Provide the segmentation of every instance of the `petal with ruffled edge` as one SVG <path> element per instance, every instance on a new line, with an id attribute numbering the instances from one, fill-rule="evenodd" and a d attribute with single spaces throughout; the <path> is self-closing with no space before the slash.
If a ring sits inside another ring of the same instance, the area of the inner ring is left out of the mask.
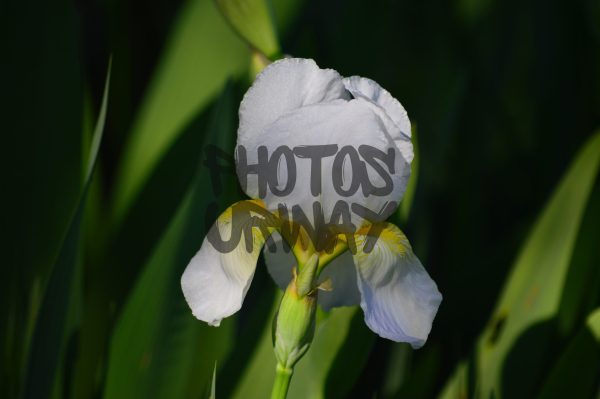
<path id="1" fill-rule="evenodd" d="M 432 323 L 442 299 L 436 285 L 413 252 L 405 235 L 394 225 L 385 222 L 382 232 L 369 253 L 365 253 L 365 246 L 369 237 L 365 235 L 357 235 L 357 252 L 354 256 L 361 295 L 361 306 L 365 314 L 365 322 L 375 332 L 382 337 L 399 342 L 408 342 L 415 348 L 421 347 L 426 341 L 432 326 Z"/>
<path id="2" fill-rule="evenodd" d="M 414 156 L 412 145 L 410 140 L 411 134 L 411 124 L 406 111 L 399 101 L 392 96 L 388 91 L 383 88 L 376 82 L 370 79 L 357 76 L 344 78 L 343 82 L 347 90 L 351 93 L 354 98 L 363 98 L 380 108 L 385 115 L 396 127 L 396 129 L 390 128 L 388 130 L 406 160 L 410 163 Z"/>
<path id="3" fill-rule="evenodd" d="M 342 81 L 342 77 L 333 69 L 320 69 L 312 59 L 288 58 L 273 62 L 258 75 L 241 102 L 239 112 L 240 123 L 238 133 L 239 138 L 251 137 L 284 114 L 307 105 L 336 100 L 349 97 Z"/>
<path id="4" fill-rule="evenodd" d="M 181 283 L 183 294 L 195 317 L 213 326 L 218 326 L 223 318 L 230 316 L 240 309 L 254 274 L 258 257 L 265 240 L 263 233 L 267 234 L 272 231 L 271 227 L 260 228 L 257 220 L 263 221 L 268 218 L 260 201 L 242 201 L 233 205 L 221 214 L 204 240 L 200 249 L 187 266 L 181 278 Z M 246 231 L 251 231 L 252 239 L 250 247 L 246 247 Z M 227 243 L 232 236 L 238 236 L 239 240 L 234 239 Z M 268 226 L 274 223 L 270 221 L 263 225 Z"/>

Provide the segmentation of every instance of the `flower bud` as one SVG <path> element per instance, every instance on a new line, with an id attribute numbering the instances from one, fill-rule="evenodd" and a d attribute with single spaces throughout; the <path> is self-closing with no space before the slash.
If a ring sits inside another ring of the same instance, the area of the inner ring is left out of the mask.
<path id="1" fill-rule="evenodd" d="M 294 277 L 286 289 L 273 325 L 273 337 L 275 353 L 279 365 L 291 370 L 308 349 L 313 339 L 315 327 L 315 318 L 318 292 L 316 288 L 304 293 L 299 293 L 298 286 L 299 281 L 305 292 L 307 278 L 312 278 L 318 262 L 318 257 L 315 253 L 301 270 L 299 276 L 294 273 Z"/>

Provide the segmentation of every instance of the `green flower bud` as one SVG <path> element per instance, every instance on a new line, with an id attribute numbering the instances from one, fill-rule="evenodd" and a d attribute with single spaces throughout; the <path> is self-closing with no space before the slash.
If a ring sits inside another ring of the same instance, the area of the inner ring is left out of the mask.
<path id="1" fill-rule="evenodd" d="M 281 301 L 279 309 L 274 321 L 273 330 L 273 337 L 275 354 L 279 365 L 284 368 L 291 370 L 300 358 L 306 353 L 313 339 L 315 327 L 315 320 L 318 290 L 314 287 L 308 290 L 306 286 L 314 286 L 314 277 L 318 262 L 318 257 L 315 253 L 302 268 L 298 276 L 294 272 L 294 277 L 287 288 Z"/>

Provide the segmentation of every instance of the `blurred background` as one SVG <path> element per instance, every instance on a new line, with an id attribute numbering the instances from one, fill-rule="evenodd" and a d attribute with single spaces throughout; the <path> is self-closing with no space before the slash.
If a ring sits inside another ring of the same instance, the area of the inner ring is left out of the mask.
<path id="1" fill-rule="evenodd" d="M 402 228 L 444 297 L 427 345 L 419 350 L 378 338 L 365 326 L 360 308 L 342 308 L 319 313 L 319 326 L 309 354 L 300 361 L 291 384 L 290 398 L 600 398 L 600 184 L 598 174 L 600 159 L 600 71 L 600 2 L 592 0 L 571 1 L 459 0 L 446 1 L 232 0 L 31 1 L 4 0 L 0 6 L 1 155 L 2 241 L 0 342 L 1 360 L 0 398 L 205 398 L 214 387 L 218 398 L 268 398 L 275 371 L 269 327 L 280 293 L 260 262 L 242 310 L 214 329 L 193 318 L 178 285 L 181 273 L 219 213 L 240 196 L 236 179 L 226 161 L 234 146 L 239 102 L 263 59 L 288 55 L 314 59 L 321 67 L 334 68 L 344 76 L 357 75 L 373 78 L 403 103 L 415 127 L 418 146 L 409 193 L 392 220 Z"/>

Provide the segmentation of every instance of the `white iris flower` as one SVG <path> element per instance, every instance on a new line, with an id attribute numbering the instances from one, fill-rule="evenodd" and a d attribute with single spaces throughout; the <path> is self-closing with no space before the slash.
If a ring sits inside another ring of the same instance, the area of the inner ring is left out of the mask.
<path id="1" fill-rule="evenodd" d="M 195 317 L 212 325 L 219 325 L 220 321 L 239 310 L 252 280 L 260 252 L 263 246 L 269 273 L 284 290 L 299 268 L 316 253 L 318 257 L 314 288 L 324 288 L 318 295 L 318 301 L 324 309 L 359 304 L 364 311 L 366 324 L 381 337 L 421 347 L 427 339 L 442 297 L 435 284 L 413 252 L 407 238 L 398 227 L 384 221 L 400 202 L 407 185 L 413 155 L 410 122 L 402 105 L 374 81 L 359 77 L 342 78 L 335 70 L 319 68 L 314 61 L 305 59 L 285 59 L 273 63 L 263 70 L 245 96 L 239 109 L 238 147 L 243 146 L 247 165 L 260 163 L 259 146 L 270 155 L 283 146 L 293 149 L 336 144 L 338 152 L 345 147 L 358 149 L 366 145 L 379 150 L 381 154 L 393 154 L 392 163 L 387 165 L 390 181 L 377 168 L 371 163 L 359 162 L 368 177 L 370 187 L 351 190 L 357 163 L 348 161 L 350 154 L 341 165 L 332 154 L 320 158 L 320 168 L 315 168 L 314 160 L 296 155 L 294 171 L 282 156 L 277 163 L 277 194 L 270 190 L 260 193 L 258 173 L 244 173 L 239 177 L 246 192 L 253 200 L 233 205 L 220 216 L 211 231 L 226 240 L 241 233 L 241 239 L 225 251 L 216 247 L 209 234 L 185 270 L 181 282 L 184 295 Z M 307 227 L 293 218 L 293 212 L 282 212 L 280 204 L 288 210 L 300 208 L 308 221 L 315 221 L 316 234 L 310 235 Z M 355 227 L 353 232 L 334 230 L 327 223 L 337 224 L 341 219 Z M 309 237 L 324 237 L 331 244 L 326 250 L 310 241 Z M 290 226 L 300 227 L 300 243 L 293 241 Z M 335 185 L 334 173 L 342 176 L 344 196 Z M 387 184 L 392 188 L 383 195 L 377 195 L 374 190 Z M 295 178 L 292 191 L 284 192 L 290 178 Z M 316 222 L 321 212 L 325 225 Z M 263 223 L 256 223 L 265 214 L 269 215 Z M 236 207 L 248 211 L 236 213 Z M 372 213 L 357 212 L 368 208 Z"/>

